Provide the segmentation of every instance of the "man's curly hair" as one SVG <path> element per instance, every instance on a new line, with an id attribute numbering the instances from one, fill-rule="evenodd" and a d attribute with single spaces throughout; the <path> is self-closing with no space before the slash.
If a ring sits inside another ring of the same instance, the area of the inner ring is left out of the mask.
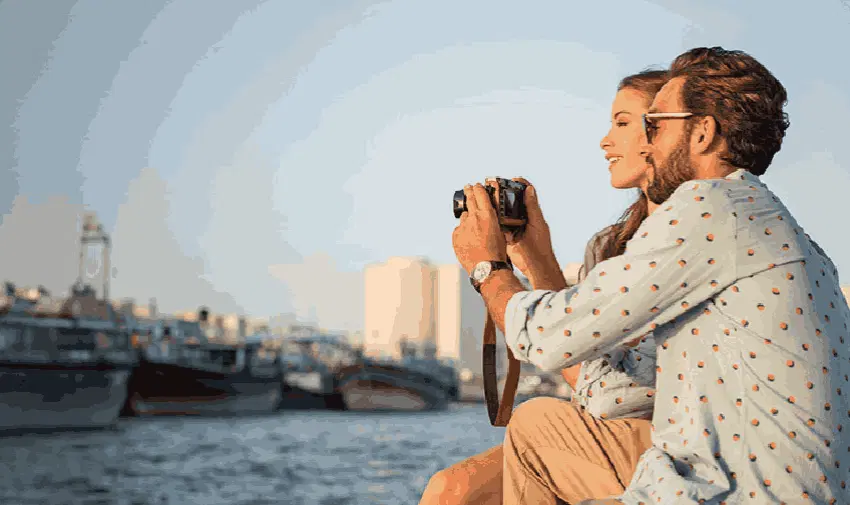
<path id="1" fill-rule="evenodd" d="M 735 167 L 746 169 L 755 175 L 763 175 L 780 149 L 786 131 L 790 124 L 783 107 L 787 104 L 787 91 L 775 76 L 753 57 L 742 51 L 724 49 L 720 47 L 690 49 L 676 58 L 670 67 L 670 78 L 683 77 L 682 99 L 686 110 L 699 115 L 712 116 L 718 124 L 720 136 L 726 140 L 727 152 L 720 158 Z"/>

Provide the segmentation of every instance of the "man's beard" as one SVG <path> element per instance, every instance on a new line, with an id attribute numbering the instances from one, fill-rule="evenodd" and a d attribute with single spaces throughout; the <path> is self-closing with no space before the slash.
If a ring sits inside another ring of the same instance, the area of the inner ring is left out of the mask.
<path id="1" fill-rule="evenodd" d="M 651 179 L 647 186 L 646 191 L 647 199 L 656 204 L 660 204 L 667 200 L 682 183 L 695 179 L 696 175 L 688 150 L 688 140 L 691 135 L 685 134 L 659 169 L 651 155 L 647 160 L 651 168 Z"/>

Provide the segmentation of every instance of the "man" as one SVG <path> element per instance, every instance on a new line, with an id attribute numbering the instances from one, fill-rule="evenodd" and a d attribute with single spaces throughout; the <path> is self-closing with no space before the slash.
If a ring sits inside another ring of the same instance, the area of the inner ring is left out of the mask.
<path id="1" fill-rule="evenodd" d="M 672 80 L 658 93 L 644 123 L 647 136 L 645 151 L 653 170 L 645 194 L 660 207 L 647 218 L 622 255 L 598 264 L 579 285 L 560 291 L 524 291 L 510 270 L 495 269 L 476 279 L 487 307 L 517 358 L 551 371 L 596 357 L 641 333 L 653 331 L 658 345 L 656 398 L 651 449 L 645 452 L 625 493 L 615 503 L 637 504 L 848 503 L 846 487 L 850 448 L 842 423 L 850 423 L 850 413 L 844 390 L 850 389 L 850 351 L 845 343 L 850 315 L 833 263 L 808 237 L 779 199 L 759 180 L 779 150 L 787 127 L 785 88 L 758 61 L 743 52 L 698 47 L 678 57 L 671 66 Z M 569 403 L 540 398 L 524 403 L 514 413 L 505 435 L 504 504 L 549 504 L 573 495 L 565 490 L 593 479 L 616 479 L 616 465 L 628 451 L 612 434 L 592 433 Z M 471 272 L 482 262 L 506 260 L 505 243 L 483 187 L 467 188 L 468 211 L 452 237 L 460 265 Z"/>

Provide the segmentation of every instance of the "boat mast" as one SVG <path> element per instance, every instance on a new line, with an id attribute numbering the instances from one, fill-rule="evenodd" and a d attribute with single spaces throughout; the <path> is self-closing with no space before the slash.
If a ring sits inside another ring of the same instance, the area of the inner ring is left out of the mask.
<path id="1" fill-rule="evenodd" d="M 92 212 L 88 212 L 84 216 L 82 231 L 80 239 L 79 268 L 77 283 L 81 288 L 84 284 L 86 261 L 86 254 L 90 246 L 101 245 L 101 262 L 103 281 L 102 299 L 109 300 L 109 288 L 111 263 L 110 265 L 111 241 L 109 235 L 104 232 L 102 225 L 98 222 L 96 214 Z"/>

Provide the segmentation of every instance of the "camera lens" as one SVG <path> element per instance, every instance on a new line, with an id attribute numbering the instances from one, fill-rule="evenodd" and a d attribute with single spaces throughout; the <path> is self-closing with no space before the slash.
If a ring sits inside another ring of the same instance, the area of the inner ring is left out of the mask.
<path id="1" fill-rule="evenodd" d="M 453 211 L 455 218 L 460 218 L 463 212 L 468 211 L 466 204 L 466 198 L 465 194 L 463 190 L 455 191 L 453 198 Z"/>

